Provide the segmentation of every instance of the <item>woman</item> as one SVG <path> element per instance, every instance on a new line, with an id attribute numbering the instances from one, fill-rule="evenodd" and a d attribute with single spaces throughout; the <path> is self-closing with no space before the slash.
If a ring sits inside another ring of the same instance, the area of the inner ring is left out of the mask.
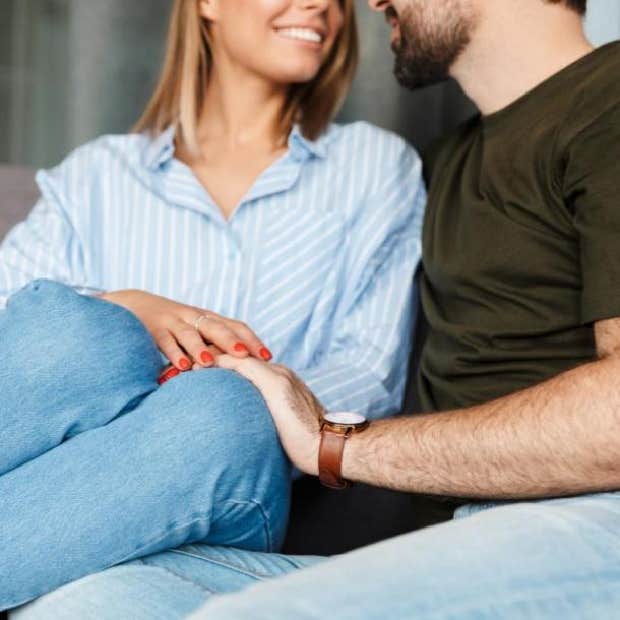
<path id="1" fill-rule="evenodd" d="M 264 550 L 275 550 L 282 541 L 287 519 L 290 473 L 268 413 L 256 391 L 237 375 L 209 367 L 219 352 L 277 360 L 295 369 L 328 408 L 356 410 L 378 416 L 398 410 L 403 392 L 411 326 L 412 276 L 420 256 L 419 234 L 425 197 L 417 155 L 401 140 L 363 123 L 344 127 L 329 124 L 353 77 L 357 53 L 353 0 L 175 0 L 162 78 L 134 135 L 103 138 L 77 150 L 59 167 L 37 177 L 43 195 L 30 217 L 10 233 L 0 250 L 0 295 L 9 303 L 0 316 L 2 419 L 0 461 L 0 541 L 0 609 L 13 607 L 84 575 L 133 558 L 194 541 Z M 173 366 L 162 375 L 162 354 Z"/>

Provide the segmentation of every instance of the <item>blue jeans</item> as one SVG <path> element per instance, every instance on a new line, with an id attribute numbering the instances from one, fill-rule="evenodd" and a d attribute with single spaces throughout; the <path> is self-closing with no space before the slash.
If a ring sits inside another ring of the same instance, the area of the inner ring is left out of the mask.
<path id="1" fill-rule="evenodd" d="M 118 620 L 178 620 L 195 611 L 190 620 L 377 620 L 498 620 L 542 619 L 547 620 L 617 619 L 620 608 L 620 493 L 572 498 L 498 505 L 470 505 L 458 510 L 455 520 L 328 560 L 244 551 L 198 544 L 168 551 L 94 575 L 63 588 L 11 614 L 10 620 Z"/>
<path id="2" fill-rule="evenodd" d="M 35 281 L 11 298 L 0 319 L 0 610 L 14 607 L 79 578 L 129 560 L 193 542 L 235 546 L 255 551 L 274 551 L 280 547 L 287 525 L 291 474 L 268 410 L 256 388 L 235 373 L 214 369 L 186 373 L 159 387 L 156 380 L 164 364 L 145 327 L 129 312 L 108 302 L 79 295 L 69 288 L 49 281 Z"/>

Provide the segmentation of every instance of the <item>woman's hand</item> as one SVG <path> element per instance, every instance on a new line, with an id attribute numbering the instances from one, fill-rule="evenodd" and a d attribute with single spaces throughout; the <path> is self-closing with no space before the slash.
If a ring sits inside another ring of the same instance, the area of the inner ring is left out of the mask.
<path id="1" fill-rule="evenodd" d="M 184 371 L 199 367 L 212 366 L 216 356 L 225 353 L 241 358 L 251 355 L 262 360 L 269 361 L 272 356 L 264 344 L 247 325 L 203 309 L 175 302 L 166 298 L 138 290 L 124 290 L 100 295 L 102 299 L 121 306 L 132 312 L 145 326 L 154 339 L 159 348 L 177 370 Z"/>

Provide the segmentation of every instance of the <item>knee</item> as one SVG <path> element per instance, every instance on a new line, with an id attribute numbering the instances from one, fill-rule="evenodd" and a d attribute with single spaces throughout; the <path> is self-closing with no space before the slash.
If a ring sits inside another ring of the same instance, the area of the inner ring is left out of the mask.
<path id="1" fill-rule="evenodd" d="M 208 511 L 210 515 L 209 541 L 213 543 L 247 546 L 258 549 L 276 549 L 281 543 L 285 534 L 290 497 L 291 474 L 289 461 L 280 444 L 272 418 L 260 394 L 251 383 L 235 373 L 220 369 L 206 369 L 185 373 L 164 384 L 127 416 L 127 423 L 137 425 L 146 441 L 142 445 L 141 459 L 149 463 L 152 470 L 160 472 L 153 477 L 158 495 L 168 494 L 170 505 L 181 505 L 197 514 Z"/>
<path id="2" fill-rule="evenodd" d="M 0 341 L 13 343 L 14 349 L 11 359 L 20 369 L 20 375 L 30 368 L 38 373 L 53 376 L 59 379 L 65 375 L 94 372 L 102 383 L 121 372 L 135 373 L 140 376 L 149 375 L 155 379 L 162 365 L 162 360 L 152 339 L 144 327 L 134 315 L 120 307 L 96 298 L 80 295 L 70 287 L 50 280 L 35 280 L 11 297 L 0 321 Z"/>
<path id="3" fill-rule="evenodd" d="M 221 437 L 220 444 L 233 453 L 243 446 L 245 452 L 264 452 L 280 445 L 272 418 L 260 393 L 250 382 L 235 372 L 217 368 L 213 368 L 185 373 L 164 385 L 161 390 L 168 390 L 168 399 L 173 401 L 172 417 L 185 427 L 188 433 L 206 434 Z"/>
<path id="4" fill-rule="evenodd" d="M 247 478 L 250 471 L 285 472 L 288 478 L 288 461 L 282 449 L 272 418 L 260 393 L 250 382 L 236 373 L 221 369 L 206 369 L 186 373 L 165 384 L 159 391 L 170 406 L 166 415 L 169 424 L 175 424 L 174 432 L 184 443 L 185 451 L 194 449 L 200 455 L 194 461 L 196 467 L 208 466 L 212 470 L 219 467 L 226 471 L 227 478 L 232 479 L 236 471 L 240 478 Z M 207 461 L 200 456 L 208 456 Z"/>

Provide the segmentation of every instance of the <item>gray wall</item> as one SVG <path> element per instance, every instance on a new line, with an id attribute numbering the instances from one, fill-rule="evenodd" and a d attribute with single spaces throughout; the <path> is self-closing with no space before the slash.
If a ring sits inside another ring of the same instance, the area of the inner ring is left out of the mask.
<path id="1" fill-rule="evenodd" d="M 171 0 L 141 0 L 137 2 L 122 0 L 0 0 L 0 162 L 48 167 L 58 161 L 72 148 L 100 134 L 127 131 L 139 115 L 153 85 L 161 59 L 165 27 Z M 362 42 L 362 63 L 358 77 L 341 116 L 342 120 L 366 119 L 400 133 L 422 149 L 431 141 L 471 113 L 473 109 L 453 83 L 410 94 L 397 86 L 392 76 L 392 58 L 387 27 L 382 18 L 368 11 L 365 0 L 358 0 Z M 592 0 L 588 27 L 596 42 L 602 42 L 620 36 L 620 2 L 616 0 Z"/>

